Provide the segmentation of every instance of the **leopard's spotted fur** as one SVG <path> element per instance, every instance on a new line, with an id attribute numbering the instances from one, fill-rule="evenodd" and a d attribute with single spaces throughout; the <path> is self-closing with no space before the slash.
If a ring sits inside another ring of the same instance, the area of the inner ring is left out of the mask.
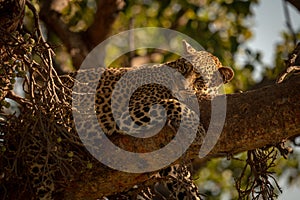
<path id="1" fill-rule="evenodd" d="M 185 56 L 175 61 L 162 64 L 143 67 L 139 67 L 112 69 L 106 69 L 103 73 L 96 90 L 96 101 L 95 103 L 97 116 L 102 129 L 107 135 L 139 132 L 139 128 L 149 124 L 151 113 L 155 116 L 150 120 L 160 120 L 162 113 L 156 113 L 153 107 L 156 103 L 161 105 L 167 110 L 168 120 L 178 125 L 180 119 L 182 110 L 186 107 L 185 101 L 188 101 L 188 97 L 195 94 L 200 98 L 211 98 L 217 94 L 219 86 L 223 83 L 227 83 L 233 77 L 233 71 L 227 67 L 223 67 L 218 58 L 205 51 L 197 51 L 187 43 L 184 43 L 186 52 Z M 144 79 L 154 79 L 159 82 L 167 85 L 168 87 L 155 83 L 147 84 L 137 88 L 132 95 L 130 94 L 131 85 L 137 85 Z M 115 106 L 111 106 L 112 100 L 112 95 L 115 89 L 117 83 L 126 73 L 128 75 L 123 84 L 120 85 L 121 88 L 113 100 L 117 102 Z M 112 112 L 112 109 L 120 115 L 120 119 L 115 119 Z M 125 100 L 130 98 L 129 105 L 126 105 Z M 130 115 L 125 112 L 129 108 Z M 153 127 L 149 126 L 149 130 L 153 131 Z M 173 72 L 171 69 L 175 69 Z"/>

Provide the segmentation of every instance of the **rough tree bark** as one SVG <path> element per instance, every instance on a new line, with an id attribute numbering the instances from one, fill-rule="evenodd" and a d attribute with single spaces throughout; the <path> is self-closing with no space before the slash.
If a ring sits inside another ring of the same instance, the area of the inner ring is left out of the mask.
<path id="1" fill-rule="evenodd" d="M 267 145 L 275 145 L 279 143 L 283 140 L 300 134 L 300 76 L 298 75 L 287 80 L 286 82 L 243 93 L 233 94 L 227 95 L 227 114 L 223 130 L 217 143 L 209 154 L 202 159 L 202 161 L 215 157 L 230 155 L 245 151 L 263 147 Z M 95 168 L 92 174 L 83 174 L 84 179 L 78 180 L 72 183 L 70 188 L 66 188 L 65 199 L 93 199 L 105 195 L 110 195 L 130 188 L 136 184 L 140 184 L 148 179 L 152 173 L 142 174 L 133 174 L 125 173 L 109 169 L 105 167 Z M 120 146 L 135 152 L 143 152 L 145 147 L 144 143 L 136 139 L 125 137 L 118 137 L 114 139 L 114 143 Z M 200 144 L 196 142 L 190 146 L 187 156 L 192 159 L 198 158 Z M 210 112 L 206 109 L 201 109 L 201 121 L 207 126 L 210 120 Z M 174 134 L 170 128 L 164 127 L 159 134 L 170 137 Z M 165 137 L 162 137 L 160 142 L 151 144 L 151 148 L 157 149 L 159 144 L 164 143 Z M 210 108 L 210 102 L 200 102 L 200 108 Z"/>

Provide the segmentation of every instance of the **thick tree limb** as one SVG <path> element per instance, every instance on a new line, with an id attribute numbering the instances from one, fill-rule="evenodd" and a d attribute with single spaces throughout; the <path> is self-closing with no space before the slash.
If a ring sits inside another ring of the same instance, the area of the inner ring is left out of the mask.
<path id="1" fill-rule="evenodd" d="M 204 160 L 214 157 L 234 154 L 248 150 L 254 149 L 268 145 L 275 145 L 283 140 L 300 134 L 300 76 L 295 76 L 282 83 L 243 93 L 228 95 L 227 116 L 222 133 L 217 143 L 212 150 L 206 157 L 201 159 Z M 74 181 L 70 187 L 66 189 L 65 198 L 70 199 L 94 199 L 104 195 L 108 195 L 127 190 L 136 184 L 140 184 L 149 179 L 151 173 L 145 174 L 132 174 L 111 170 L 100 165 L 88 174 L 83 174 L 84 179 Z M 113 139 L 114 143 L 129 150 L 137 152 L 143 152 L 147 146 L 156 149 L 160 148 L 160 143 L 165 143 L 173 134 L 171 128 L 165 127 L 158 134 L 163 136 L 156 138 L 160 141 L 147 144 L 141 140 L 125 137 L 117 137 Z M 198 154 L 201 143 L 195 141 L 190 147 L 187 154 L 189 158 L 194 159 L 198 158 Z M 206 128 L 210 120 L 210 113 L 209 109 L 201 109 L 201 118 Z M 200 102 L 200 108 L 210 108 L 210 102 Z"/>
<path id="2" fill-rule="evenodd" d="M 126 4 L 121 0 L 108 0 L 104 1 L 102 0 L 98 0 L 97 2 L 97 6 L 98 8 L 96 13 L 94 22 L 89 28 L 83 37 L 88 39 L 87 42 L 88 40 L 89 49 L 92 49 L 101 42 L 107 37 L 111 30 L 111 26 L 112 26 L 118 14 L 118 11 Z"/>
<path id="3" fill-rule="evenodd" d="M 300 1 L 296 0 L 285 0 L 287 1 L 293 5 L 297 10 L 298 8 L 299 13 L 300 11 Z"/>

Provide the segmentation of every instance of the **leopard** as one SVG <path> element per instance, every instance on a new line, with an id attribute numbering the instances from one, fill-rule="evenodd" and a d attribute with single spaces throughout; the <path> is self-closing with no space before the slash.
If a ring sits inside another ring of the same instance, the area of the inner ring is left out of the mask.
<path id="1" fill-rule="evenodd" d="M 208 99 L 213 97 L 218 94 L 218 90 L 221 84 L 229 82 L 233 76 L 233 71 L 231 68 L 222 66 L 218 58 L 206 51 L 198 51 L 185 41 L 183 41 L 184 51 L 184 56 L 176 60 L 162 64 L 147 66 L 140 66 L 128 68 L 106 69 L 102 75 L 96 90 L 95 107 L 98 120 L 102 129 L 107 135 L 139 132 L 139 128 L 145 127 L 152 120 L 159 120 L 164 117 L 155 111 L 155 105 L 162 105 L 167 111 L 167 121 L 176 124 L 180 121 L 180 115 L 189 102 L 187 102 L 190 96 L 195 95 L 200 99 Z M 129 92 L 131 85 L 140 85 L 142 81 L 154 78 L 156 83 L 149 83 L 136 88 L 134 92 Z M 122 88 L 116 92 L 116 85 L 125 74 L 128 76 L 118 88 Z M 153 126 L 148 127 L 151 131 L 158 124 L 153 121 Z M 116 103 L 112 106 L 112 97 Z M 125 99 L 130 99 L 129 103 L 126 104 Z M 126 112 L 128 107 L 130 113 Z M 117 114 L 111 112 L 116 110 Z M 113 92 L 117 93 L 113 97 Z M 151 113 L 155 116 L 151 118 Z M 141 129 L 142 132 L 146 129 Z"/>
<path id="2" fill-rule="evenodd" d="M 187 121 L 185 127 L 187 131 L 193 127 L 197 127 L 197 134 L 205 138 L 205 130 L 201 122 L 193 120 L 199 113 L 199 108 L 192 103 L 193 97 L 196 96 L 198 100 L 208 100 L 213 98 L 219 94 L 219 89 L 221 85 L 227 83 L 233 78 L 234 74 L 233 70 L 229 67 L 223 66 L 219 59 L 210 53 L 204 50 L 199 51 L 194 48 L 187 42 L 183 40 L 183 46 L 184 52 L 183 56 L 175 60 L 162 64 L 155 64 L 124 68 L 108 68 L 100 70 L 101 76 L 99 80 L 99 71 L 95 70 L 92 74 L 91 71 L 84 72 L 84 80 L 92 80 L 93 84 L 97 82 L 96 92 L 90 91 L 91 95 L 83 95 L 80 101 L 90 105 L 88 106 L 92 113 L 96 113 L 98 124 L 107 136 L 129 135 L 135 137 L 142 137 L 147 138 L 150 133 L 156 133 L 161 129 L 160 125 L 169 127 L 176 132 L 181 125 L 181 121 Z M 158 181 L 154 186 L 144 189 L 135 197 L 127 197 L 130 199 L 201 199 L 188 168 L 185 164 L 176 164 L 163 169 L 154 176 Z M 94 129 L 95 124 L 88 123 L 88 120 L 79 120 L 78 129 L 83 131 Z M 90 141 L 96 141 L 95 134 L 88 135 Z M 83 93 L 89 93 L 89 88 L 81 87 Z M 108 199 L 114 199 L 115 197 L 108 197 Z M 91 147 L 96 143 L 91 142 Z M 92 103 L 90 99 L 95 99 Z"/>
<path id="3" fill-rule="evenodd" d="M 211 99 L 218 95 L 219 87 L 232 79 L 234 74 L 233 70 L 229 67 L 223 66 L 217 57 L 208 52 L 203 50 L 199 51 L 195 49 L 187 42 L 183 40 L 184 55 L 178 59 L 162 64 L 155 64 L 124 68 L 101 68 L 100 70 L 92 69 L 79 71 L 83 81 L 81 89 L 82 97 L 81 102 L 85 102 L 88 106 L 82 108 L 79 112 L 96 114 L 97 124 L 83 119 L 76 122 L 77 133 L 79 131 L 91 132 L 87 136 L 91 142 L 90 145 L 94 145 L 93 141 L 97 141 L 99 134 L 92 134 L 97 130 L 94 126 L 100 126 L 104 133 L 109 137 L 121 135 L 140 136 L 146 137 L 152 132 L 157 133 L 160 129 L 159 125 L 168 126 L 175 132 L 182 126 L 182 121 L 187 121 L 185 130 L 189 131 L 192 127 L 196 127 L 198 135 L 205 136 L 205 130 L 202 124 L 198 121 L 192 120 L 199 114 L 198 107 L 193 105 L 192 101 L 195 94 L 198 100 Z M 180 163 L 163 168 L 151 178 L 157 180 L 155 184 L 138 190 L 138 193 L 130 193 L 126 194 L 128 199 L 200 199 L 200 195 L 196 186 L 193 182 L 189 167 L 184 163 Z M 57 189 L 55 186 L 55 171 L 56 166 L 51 164 L 53 161 L 48 159 L 49 155 L 45 152 L 40 151 L 39 146 L 32 143 L 30 149 L 32 157 L 28 161 L 30 177 L 34 183 L 34 188 L 38 199 L 53 199 L 53 195 Z M 96 90 L 90 86 L 90 82 L 97 85 Z M 45 170 L 45 163 L 50 163 L 50 164 Z M 116 199 L 113 195 L 107 199 Z M 145 80 L 150 80 L 144 84 L 141 83 Z M 135 186 L 132 190 L 136 190 Z"/>

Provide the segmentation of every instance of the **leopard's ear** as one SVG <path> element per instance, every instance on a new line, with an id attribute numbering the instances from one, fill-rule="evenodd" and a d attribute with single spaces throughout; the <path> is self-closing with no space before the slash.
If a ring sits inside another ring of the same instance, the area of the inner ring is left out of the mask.
<path id="1" fill-rule="evenodd" d="M 229 67 L 220 67 L 218 70 L 220 73 L 222 77 L 223 81 L 224 84 L 229 82 L 233 77 L 234 75 L 234 71 Z"/>
<path id="2" fill-rule="evenodd" d="M 183 44 L 184 53 L 187 55 L 195 53 L 196 51 L 189 43 L 184 40 L 182 40 Z"/>

